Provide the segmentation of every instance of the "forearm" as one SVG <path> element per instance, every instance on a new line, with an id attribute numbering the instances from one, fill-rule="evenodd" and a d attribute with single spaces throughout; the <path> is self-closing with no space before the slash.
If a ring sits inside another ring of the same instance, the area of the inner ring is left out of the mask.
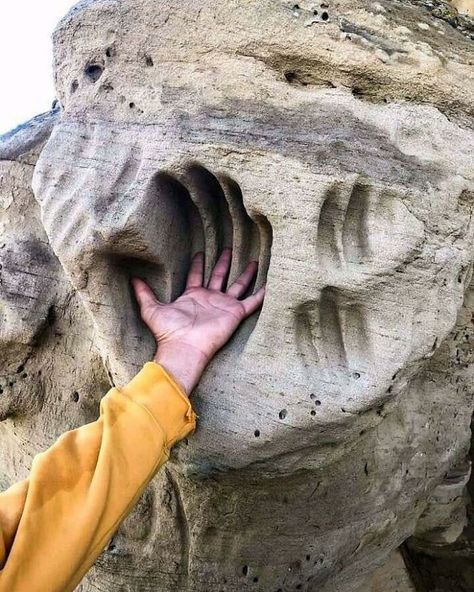
<path id="1" fill-rule="evenodd" d="M 9 522 L 9 532 L 3 537 L 5 542 L 3 568 L 0 572 L 0 591 L 33 592 L 62 592 L 73 590 L 104 547 L 159 467 L 167 460 L 170 447 L 195 428 L 195 416 L 186 397 L 163 370 L 153 363 L 149 363 L 124 389 L 112 389 L 101 402 L 101 415 L 97 421 L 65 434 L 48 450 L 35 458 L 30 476 L 21 494 L 14 497 L 22 507 L 2 508 L 2 502 L 12 504 L 11 492 L 0 495 L 0 516 L 5 524 Z M 12 528 L 12 520 L 18 520 L 17 528 Z"/>
<path id="2" fill-rule="evenodd" d="M 182 343 L 175 344 L 171 343 L 159 346 L 155 355 L 154 360 L 157 364 L 161 365 L 169 374 L 173 376 L 177 383 L 181 386 L 185 393 L 189 396 L 198 382 L 208 362 L 208 358 L 200 350 Z"/>

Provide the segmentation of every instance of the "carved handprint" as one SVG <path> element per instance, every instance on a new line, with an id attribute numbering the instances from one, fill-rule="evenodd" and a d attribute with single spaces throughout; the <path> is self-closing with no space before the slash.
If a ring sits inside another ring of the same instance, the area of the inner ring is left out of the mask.
<path id="1" fill-rule="evenodd" d="M 327 192 L 321 209 L 318 226 L 318 256 L 325 267 L 352 275 L 363 266 L 363 273 L 386 273 L 411 257 L 418 249 L 424 238 L 424 226 L 407 208 L 401 196 L 395 190 L 374 186 L 357 181 L 353 183 L 342 181 L 334 184 Z"/>
<path id="2" fill-rule="evenodd" d="M 66 123 L 58 125 L 43 152 L 35 173 L 35 195 L 41 206 L 42 221 L 55 254 L 93 317 L 99 346 L 113 381 L 124 382 L 130 379 L 153 350 L 153 343 L 139 322 L 129 283 L 130 276 L 140 276 L 147 279 L 161 301 L 168 302 L 178 296 L 183 290 L 191 257 L 197 250 L 205 253 L 206 278 L 208 278 L 218 255 L 224 247 L 232 247 L 236 254 L 229 275 L 230 282 L 240 276 L 249 258 L 260 260 L 259 273 L 255 283 L 260 287 L 264 282 L 269 262 L 271 234 L 264 218 L 251 219 L 244 206 L 239 186 L 226 175 L 215 175 L 196 162 L 167 156 L 144 141 L 131 142 L 128 133 L 110 128 L 105 124 Z"/>
<path id="3" fill-rule="evenodd" d="M 401 198 L 394 190 L 377 187 L 357 181 L 337 181 L 326 190 L 319 217 L 317 233 L 317 257 L 321 264 L 323 278 L 327 283 L 322 289 L 317 300 L 304 303 L 297 309 L 297 328 L 300 352 L 305 360 L 330 368 L 349 368 L 356 376 L 370 367 L 373 359 L 373 336 L 370 329 L 371 314 L 368 307 L 366 293 L 369 286 L 396 269 L 401 263 L 405 263 L 416 254 L 424 238 L 424 225 L 410 213 Z"/>

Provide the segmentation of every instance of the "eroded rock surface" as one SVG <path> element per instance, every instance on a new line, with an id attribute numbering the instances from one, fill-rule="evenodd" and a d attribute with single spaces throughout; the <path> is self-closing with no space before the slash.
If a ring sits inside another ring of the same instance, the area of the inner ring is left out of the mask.
<path id="1" fill-rule="evenodd" d="M 222 246 L 234 246 L 233 278 L 251 256 L 261 261 L 258 284 L 267 283 L 267 297 L 260 315 L 249 319 L 209 367 L 192 399 L 200 420 L 196 435 L 176 448 L 171 463 L 158 475 L 80 588 L 84 590 L 175 591 L 297 590 L 338 592 L 410 590 L 410 581 L 401 572 L 397 547 L 414 535 L 407 549 L 450 547 L 467 534 L 464 492 L 470 469 L 468 457 L 473 406 L 471 356 L 474 168 L 472 44 L 467 17 L 461 29 L 414 1 L 291 3 L 278 0 L 207 2 L 94 0 L 80 3 L 60 24 L 54 36 L 56 81 L 61 111 L 57 121 L 43 120 L 3 143 L 2 225 L 9 229 L 1 295 L 5 309 L 0 350 L 10 371 L 28 375 L 47 368 L 47 378 L 3 389 L 1 410 L 5 484 L 24 475 L 32 454 L 47 446 L 56 434 L 90 419 L 108 383 L 125 383 L 153 353 L 153 341 L 138 321 L 128 282 L 131 274 L 144 276 L 164 301 L 180 293 L 191 254 L 204 248 L 208 271 Z"/>

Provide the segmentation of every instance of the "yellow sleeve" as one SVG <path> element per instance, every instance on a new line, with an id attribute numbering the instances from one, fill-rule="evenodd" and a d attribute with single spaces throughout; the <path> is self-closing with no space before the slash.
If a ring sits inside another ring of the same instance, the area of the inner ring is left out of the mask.
<path id="1" fill-rule="evenodd" d="M 162 367 L 150 361 L 125 388 L 111 388 L 101 402 L 99 419 L 76 430 L 63 434 L 50 449 L 34 458 L 29 478 L 0 494 L 0 592 L 67 592 L 75 589 L 158 469 L 168 458 L 171 446 L 195 429 L 195 416 L 187 397 Z"/>

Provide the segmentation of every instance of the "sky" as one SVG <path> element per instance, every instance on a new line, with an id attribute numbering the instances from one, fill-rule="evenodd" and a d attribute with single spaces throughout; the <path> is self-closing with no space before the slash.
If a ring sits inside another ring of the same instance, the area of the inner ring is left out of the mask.
<path id="1" fill-rule="evenodd" d="M 52 69 L 52 48 L 51 35 L 57 23 L 77 1 L 75 0 L 17 0 L 13 2 L 0 0 L 0 66 L 2 77 L 0 93 L 0 135 L 8 131 L 38 114 L 49 110 L 55 97 Z"/>

